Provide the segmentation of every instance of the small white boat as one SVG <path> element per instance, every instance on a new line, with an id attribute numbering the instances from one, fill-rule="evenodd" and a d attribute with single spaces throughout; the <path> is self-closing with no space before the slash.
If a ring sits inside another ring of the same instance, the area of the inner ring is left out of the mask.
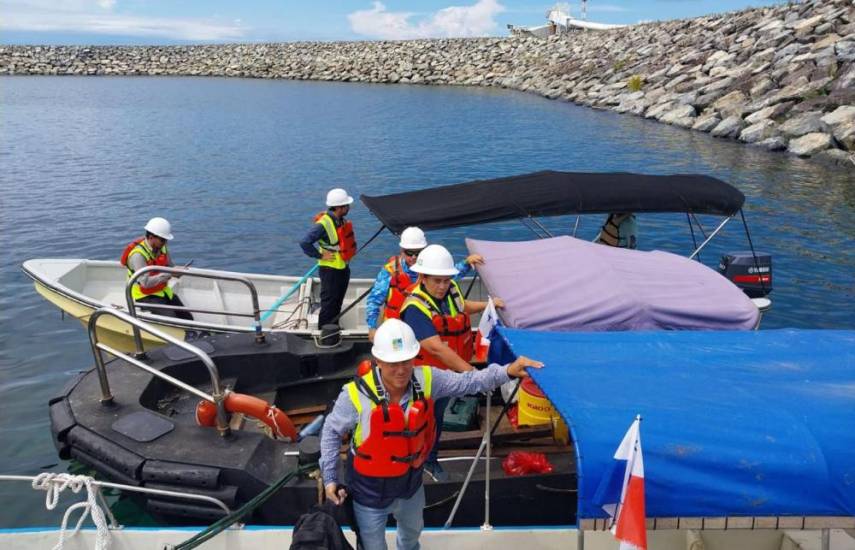
<path id="1" fill-rule="evenodd" d="M 185 339 L 188 331 L 227 332 L 255 332 L 251 293 L 247 285 L 230 279 L 242 278 L 250 282 L 257 293 L 261 316 L 297 284 L 297 290 L 260 323 L 265 332 L 290 332 L 309 337 L 317 337 L 320 333 L 317 323 L 320 301 L 320 284 L 318 278 L 309 278 L 301 282 L 301 277 L 258 274 L 198 269 L 189 269 L 190 276 L 172 279 L 170 284 L 187 307 L 194 311 L 194 322 L 137 310 L 138 317 L 180 339 Z M 23 270 L 34 282 L 36 291 L 67 314 L 86 324 L 91 314 L 100 307 L 110 306 L 129 311 L 126 296 L 127 271 L 119 262 L 82 259 L 32 259 L 24 262 Z M 112 317 L 104 317 L 99 322 L 99 340 L 122 351 L 134 351 L 132 327 Z M 339 319 L 342 339 L 366 339 L 368 330 L 365 320 L 365 301 L 359 302 Z M 343 307 L 347 307 L 373 285 L 374 279 L 351 279 Z M 144 345 L 148 347 L 163 343 L 143 332 Z M 481 289 L 476 281 L 472 297 L 479 300 Z"/>

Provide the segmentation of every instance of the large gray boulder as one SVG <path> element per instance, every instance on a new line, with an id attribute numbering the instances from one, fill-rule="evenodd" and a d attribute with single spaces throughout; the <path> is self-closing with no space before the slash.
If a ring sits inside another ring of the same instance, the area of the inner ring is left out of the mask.
<path id="1" fill-rule="evenodd" d="M 833 134 L 834 138 L 848 151 L 855 151 L 855 121 L 851 121 L 837 125 L 834 129 Z"/>
<path id="2" fill-rule="evenodd" d="M 751 125 L 743 129 L 739 135 L 739 140 L 746 143 L 755 143 L 770 138 L 777 134 L 777 125 L 774 121 L 766 119 Z"/>
<path id="3" fill-rule="evenodd" d="M 810 133 L 819 132 L 825 128 L 821 120 L 823 114 L 818 111 L 812 111 L 795 116 L 784 123 L 780 127 L 780 132 L 789 137 L 794 138 L 802 136 Z"/>
<path id="4" fill-rule="evenodd" d="M 744 128 L 745 124 L 742 118 L 738 115 L 734 115 L 726 118 L 719 123 L 710 133 L 715 137 L 730 138 L 738 136 L 741 130 Z"/>
<path id="5" fill-rule="evenodd" d="M 832 130 L 840 125 L 848 123 L 855 122 L 855 106 L 845 105 L 846 106 L 841 106 L 832 112 L 822 116 L 821 121 L 825 125 Z"/>
<path id="6" fill-rule="evenodd" d="M 832 135 L 820 132 L 813 132 L 789 141 L 788 148 L 789 152 L 799 156 L 811 156 L 819 152 L 832 147 L 833 143 Z"/>

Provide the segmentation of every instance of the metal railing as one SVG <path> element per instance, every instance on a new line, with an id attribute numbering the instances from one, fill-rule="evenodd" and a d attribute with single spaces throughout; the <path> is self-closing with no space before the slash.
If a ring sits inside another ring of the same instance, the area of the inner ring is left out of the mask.
<path id="1" fill-rule="evenodd" d="M 221 500 L 212 496 L 168 490 L 150 488 L 141 486 L 136 486 L 107 482 L 96 480 L 92 480 L 92 485 L 101 488 L 108 488 L 126 491 L 136 492 L 159 496 L 165 496 L 205 502 L 213 505 L 221 509 L 227 514 L 231 513 L 230 508 Z M 0 475 L 0 481 L 27 481 L 32 482 L 38 479 L 38 476 L 6 475 Z M 103 495 L 99 492 L 101 503 L 110 516 L 111 522 L 113 528 L 118 528 L 119 526 L 103 499 Z M 64 478 L 63 479 L 51 480 L 52 483 L 61 484 L 65 482 Z"/>
<path id="2" fill-rule="evenodd" d="M 125 295 L 129 313 L 135 318 L 137 317 L 136 308 L 148 307 L 154 309 L 169 309 L 212 314 L 217 314 L 253 318 L 256 342 L 263 343 L 265 339 L 262 329 L 258 295 L 255 285 L 247 278 L 239 276 L 226 275 L 221 272 L 211 270 L 199 269 L 189 270 L 183 267 L 147 266 L 139 270 L 135 271 L 126 284 Z M 155 304 L 136 303 L 132 292 L 133 286 L 142 275 L 153 271 L 169 273 L 187 277 L 191 277 L 238 282 L 248 287 L 252 303 L 252 313 L 238 313 L 226 311 L 197 309 L 186 307 Z M 134 326 L 133 333 L 138 355 L 144 353 L 143 344 L 138 328 Z"/>
<path id="3" fill-rule="evenodd" d="M 126 313 L 114 308 L 105 307 L 97 310 L 89 317 L 88 332 L 91 346 L 95 359 L 101 391 L 101 403 L 107 405 L 113 402 L 102 351 L 106 352 L 177 387 L 212 403 L 216 406 L 216 426 L 221 436 L 227 436 L 230 431 L 224 404 L 225 395 L 217 368 L 212 359 L 198 347 L 182 341 Z M 98 341 L 97 330 L 97 320 L 103 315 L 113 316 L 133 326 L 137 334 L 141 330 L 153 335 L 198 357 L 207 369 L 211 379 L 213 393 L 210 395 L 146 364 L 139 360 Z"/>

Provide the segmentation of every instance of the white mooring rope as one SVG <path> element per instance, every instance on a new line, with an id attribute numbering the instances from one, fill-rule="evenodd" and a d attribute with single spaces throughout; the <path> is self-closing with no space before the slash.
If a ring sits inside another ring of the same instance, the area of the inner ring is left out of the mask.
<path id="1" fill-rule="evenodd" d="M 32 485 L 33 489 L 46 491 L 45 504 L 48 510 L 56 509 L 59 499 L 60 493 L 67 488 L 77 495 L 84 486 L 88 492 L 86 501 L 75 503 L 66 510 L 62 520 L 59 542 L 51 550 L 62 550 L 66 539 L 72 537 L 77 534 L 86 518 L 90 514 L 97 529 L 95 545 L 95 550 L 108 550 L 111 537 L 103 510 L 98 504 L 97 499 L 100 494 L 100 488 L 93 484 L 93 477 L 60 473 L 41 473 L 33 480 Z M 67 525 L 72 512 L 81 507 L 83 511 L 72 533 L 67 536 Z"/>

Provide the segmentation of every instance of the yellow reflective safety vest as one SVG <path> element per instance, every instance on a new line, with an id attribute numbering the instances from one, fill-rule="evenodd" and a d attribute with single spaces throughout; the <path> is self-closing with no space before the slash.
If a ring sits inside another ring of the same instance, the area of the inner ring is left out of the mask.
<path id="1" fill-rule="evenodd" d="M 147 266 L 154 265 L 167 266 L 169 261 L 167 246 L 163 246 L 156 255 L 149 246 L 146 239 L 142 239 L 130 252 L 127 257 L 128 279 L 133 275 L 134 271 L 130 266 L 130 258 L 135 254 L 141 254 L 145 260 Z M 132 295 L 134 300 L 139 300 L 147 296 L 154 296 L 165 297 L 169 299 L 173 298 L 173 292 L 167 281 L 151 287 L 142 287 L 137 280 L 132 288 Z M 149 275 L 157 275 L 157 272 L 150 272 Z"/>
<path id="2" fill-rule="evenodd" d="M 415 307 L 430 319 L 441 341 L 465 361 L 471 361 L 474 353 L 474 339 L 472 331 L 470 315 L 465 312 L 465 300 L 457 282 L 453 280 L 445 299 L 449 313 L 444 314 L 434 298 L 428 294 L 420 284 L 416 285 L 410 292 L 401 309 L 401 315 L 408 307 Z M 436 356 L 421 348 L 415 359 L 421 363 L 433 366 L 442 369 L 448 369 L 447 365 Z"/>
<path id="3" fill-rule="evenodd" d="M 435 436 L 434 404 L 431 396 L 432 374 L 430 366 L 414 367 L 411 383 L 412 393 L 406 411 L 397 403 L 391 403 L 379 381 L 380 375 L 377 367 L 344 386 L 358 414 L 358 421 L 352 437 L 353 468 L 358 474 L 369 477 L 391 478 L 402 476 L 412 469 L 421 467 L 433 447 Z"/>
<path id="4" fill-rule="evenodd" d="M 324 229 L 324 234 L 318 242 L 322 250 L 330 251 L 334 253 L 334 258 L 330 260 L 318 259 L 318 265 L 335 269 L 343 270 L 347 265 L 347 261 L 352 257 L 355 246 L 352 225 L 350 221 L 343 222 L 343 226 L 337 228 L 333 219 L 329 212 L 322 212 L 315 216 L 314 222 L 320 224 Z M 341 236 L 345 236 L 347 242 L 341 242 Z"/>

